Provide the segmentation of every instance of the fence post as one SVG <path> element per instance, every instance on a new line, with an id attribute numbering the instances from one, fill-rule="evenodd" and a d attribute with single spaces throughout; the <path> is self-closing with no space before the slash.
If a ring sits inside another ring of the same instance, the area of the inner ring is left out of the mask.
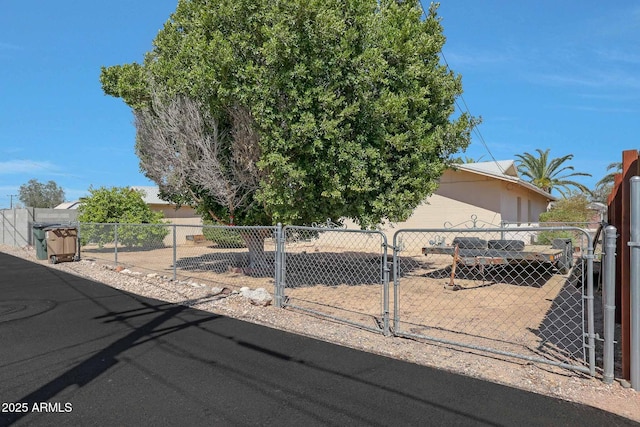
<path id="1" fill-rule="evenodd" d="M 606 384 L 611 384 L 614 379 L 614 353 L 615 331 L 615 301 L 616 257 L 616 247 L 617 231 L 616 227 L 609 225 L 604 229 L 604 258 L 601 270 L 603 282 L 604 330 L 603 379 Z"/>
<path id="2" fill-rule="evenodd" d="M 117 223 L 114 223 L 114 252 L 115 266 L 118 266 L 118 228 Z"/>
<path id="3" fill-rule="evenodd" d="M 13 246 L 16 247 L 17 245 L 16 237 L 17 223 L 16 225 L 17 220 L 16 213 L 16 209 L 13 209 Z"/>
<path id="4" fill-rule="evenodd" d="M 278 222 L 276 229 L 276 242 L 275 265 L 275 285 L 274 292 L 275 306 L 282 309 L 283 283 L 283 264 L 284 242 L 282 224 Z"/>
<path id="5" fill-rule="evenodd" d="M 592 240 L 589 235 L 588 239 L 587 250 L 587 265 L 586 277 L 587 283 L 587 310 L 588 332 L 589 366 L 590 375 L 595 377 L 595 325 L 594 302 L 593 270 L 594 254 L 594 250 Z M 568 256 L 572 256 L 572 254 L 568 254 Z"/>
<path id="6" fill-rule="evenodd" d="M 173 232 L 173 248 L 172 246 L 173 252 L 173 279 L 177 281 L 177 235 L 176 228 L 177 228 L 176 224 L 172 224 Z"/>
<path id="7" fill-rule="evenodd" d="M 389 292 L 390 272 L 388 260 L 388 243 L 386 237 L 386 235 L 381 233 L 383 240 L 383 254 L 382 252 L 383 260 L 383 328 L 383 333 L 386 337 L 390 335 L 390 323 L 389 319 L 390 315 L 389 298 Z"/>
<path id="8" fill-rule="evenodd" d="M 628 244 L 630 247 L 630 315 L 631 319 L 630 326 L 630 348 L 631 352 L 630 359 L 630 377 L 631 387 L 635 390 L 640 390 L 640 176 L 635 176 L 630 179 L 630 240 Z"/>
<path id="9" fill-rule="evenodd" d="M 398 252 L 399 254 L 398 234 L 402 232 L 402 229 L 394 233 L 392 250 L 393 248 L 393 262 L 392 267 L 393 271 L 392 275 L 393 279 L 393 293 L 394 305 L 393 309 L 394 313 L 393 318 L 393 322 L 394 330 L 397 331 L 399 322 L 399 304 L 398 300 L 399 272 L 400 267 L 399 263 L 399 259 Z"/>

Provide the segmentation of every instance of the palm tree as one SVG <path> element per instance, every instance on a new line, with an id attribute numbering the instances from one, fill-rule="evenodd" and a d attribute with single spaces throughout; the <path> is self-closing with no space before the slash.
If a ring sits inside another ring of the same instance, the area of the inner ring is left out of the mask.
<path id="1" fill-rule="evenodd" d="M 529 179 L 531 183 L 549 193 L 555 188 L 563 197 L 570 193 L 572 186 L 590 195 L 590 190 L 584 185 L 570 179 L 571 177 L 584 176 L 591 176 L 591 174 L 580 172 L 565 173 L 574 170 L 574 166 L 563 166 L 565 163 L 573 158 L 573 154 L 566 155 L 558 158 L 549 159 L 549 149 L 544 150 L 536 149 L 538 156 L 536 156 L 526 152 L 521 155 L 515 155 L 518 159 L 518 170 L 521 175 Z"/>
<path id="2" fill-rule="evenodd" d="M 614 183 L 616 174 L 621 173 L 623 165 L 622 162 L 612 162 L 607 167 L 607 171 L 613 171 L 608 174 L 604 176 L 601 180 L 596 183 L 596 188 L 612 185 Z"/>

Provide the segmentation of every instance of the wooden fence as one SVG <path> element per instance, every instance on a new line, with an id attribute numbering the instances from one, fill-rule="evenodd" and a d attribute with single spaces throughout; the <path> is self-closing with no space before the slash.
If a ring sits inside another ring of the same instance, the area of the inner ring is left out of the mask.
<path id="1" fill-rule="evenodd" d="M 622 374 L 625 379 L 630 379 L 631 338 L 630 333 L 630 248 L 627 244 L 630 240 L 630 179 L 634 176 L 640 176 L 639 150 L 627 150 L 622 152 L 622 172 L 616 175 L 613 189 L 608 199 L 608 215 L 609 223 L 615 226 L 618 230 L 616 266 L 616 322 L 620 324 L 622 329 L 621 343 L 622 355 Z"/>

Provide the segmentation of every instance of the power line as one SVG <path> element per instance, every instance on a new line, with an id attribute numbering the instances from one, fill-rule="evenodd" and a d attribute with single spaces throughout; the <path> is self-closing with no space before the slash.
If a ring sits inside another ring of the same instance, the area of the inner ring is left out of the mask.
<path id="1" fill-rule="evenodd" d="M 504 173 L 504 171 L 498 162 L 493 155 L 477 126 L 473 126 L 473 132 L 479 139 L 491 158 L 496 164 L 496 165 L 501 172 Z M 464 105 L 464 109 L 461 108 L 456 98 L 454 102 L 460 111 L 466 111 L 471 117 L 472 115 L 464 98 L 462 94 L 458 95 Z M 443 52 L 439 52 L 445 65 L 449 70 L 453 72 L 446 59 Z"/>
<path id="2" fill-rule="evenodd" d="M 478 138 L 491 158 L 502 173 L 504 173 L 504 171 L 499 163 L 495 158 L 492 153 L 484 139 L 477 126 L 474 126 L 472 131 Z M 469 116 L 473 117 L 464 98 L 462 94 L 460 94 L 459 97 L 464 106 L 464 110 L 459 104 L 457 98 L 453 100 L 457 108 L 461 111 L 466 112 Z M 449 71 L 454 72 L 449 65 L 447 60 L 442 51 L 440 51 L 440 55 L 444 64 Z M 425 18 L 428 16 L 426 11 L 423 5 L 421 0 L 417 1 L 419 3 Z"/>

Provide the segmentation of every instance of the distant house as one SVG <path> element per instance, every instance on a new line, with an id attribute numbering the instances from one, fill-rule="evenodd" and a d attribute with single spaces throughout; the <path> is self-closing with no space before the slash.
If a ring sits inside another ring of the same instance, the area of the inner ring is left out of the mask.
<path id="1" fill-rule="evenodd" d="M 196 212 L 194 209 L 188 206 L 182 206 L 178 208 L 175 204 L 165 201 L 159 198 L 159 189 L 155 186 L 132 186 L 131 189 L 142 192 L 143 199 L 152 210 L 158 212 L 162 212 L 165 219 L 174 224 L 193 225 L 202 225 L 202 218 Z"/>
<path id="2" fill-rule="evenodd" d="M 132 190 L 140 191 L 146 204 L 154 211 L 163 213 L 165 219 L 174 224 L 197 225 L 202 225 L 201 217 L 197 214 L 193 208 L 186 206 L 176 207 L 176 205 L 160 199 L 158 195 L 159 191 L 158 187 L 154 186 L 131 186 Z M 61 209 L 74 210 L 78 208 L 82 201 L 73 201 L 71 202 L 64 202 L 53 209 Z"/>
<path id="3" fill-rule="evenodd" d="M 557 198 L 519 177 L 515 163 L 512 159 L 503 161 L 461 164 L 445 171 L 440 180 L 440 185 L 436 192 L 415 209 L 406 222 L 385 224 L 380 228 L 388 234 L 396 229 L 405 228 L 450 228 L 458 226 L 465 227 L 469 226 L 473 215 L 479 225 L 486 227 L 490 224 L 497 226 L 516 223 L 525 226 L 531 223 L 537 223 L 540 214 L 547 211 L 550 202 Z"/>

